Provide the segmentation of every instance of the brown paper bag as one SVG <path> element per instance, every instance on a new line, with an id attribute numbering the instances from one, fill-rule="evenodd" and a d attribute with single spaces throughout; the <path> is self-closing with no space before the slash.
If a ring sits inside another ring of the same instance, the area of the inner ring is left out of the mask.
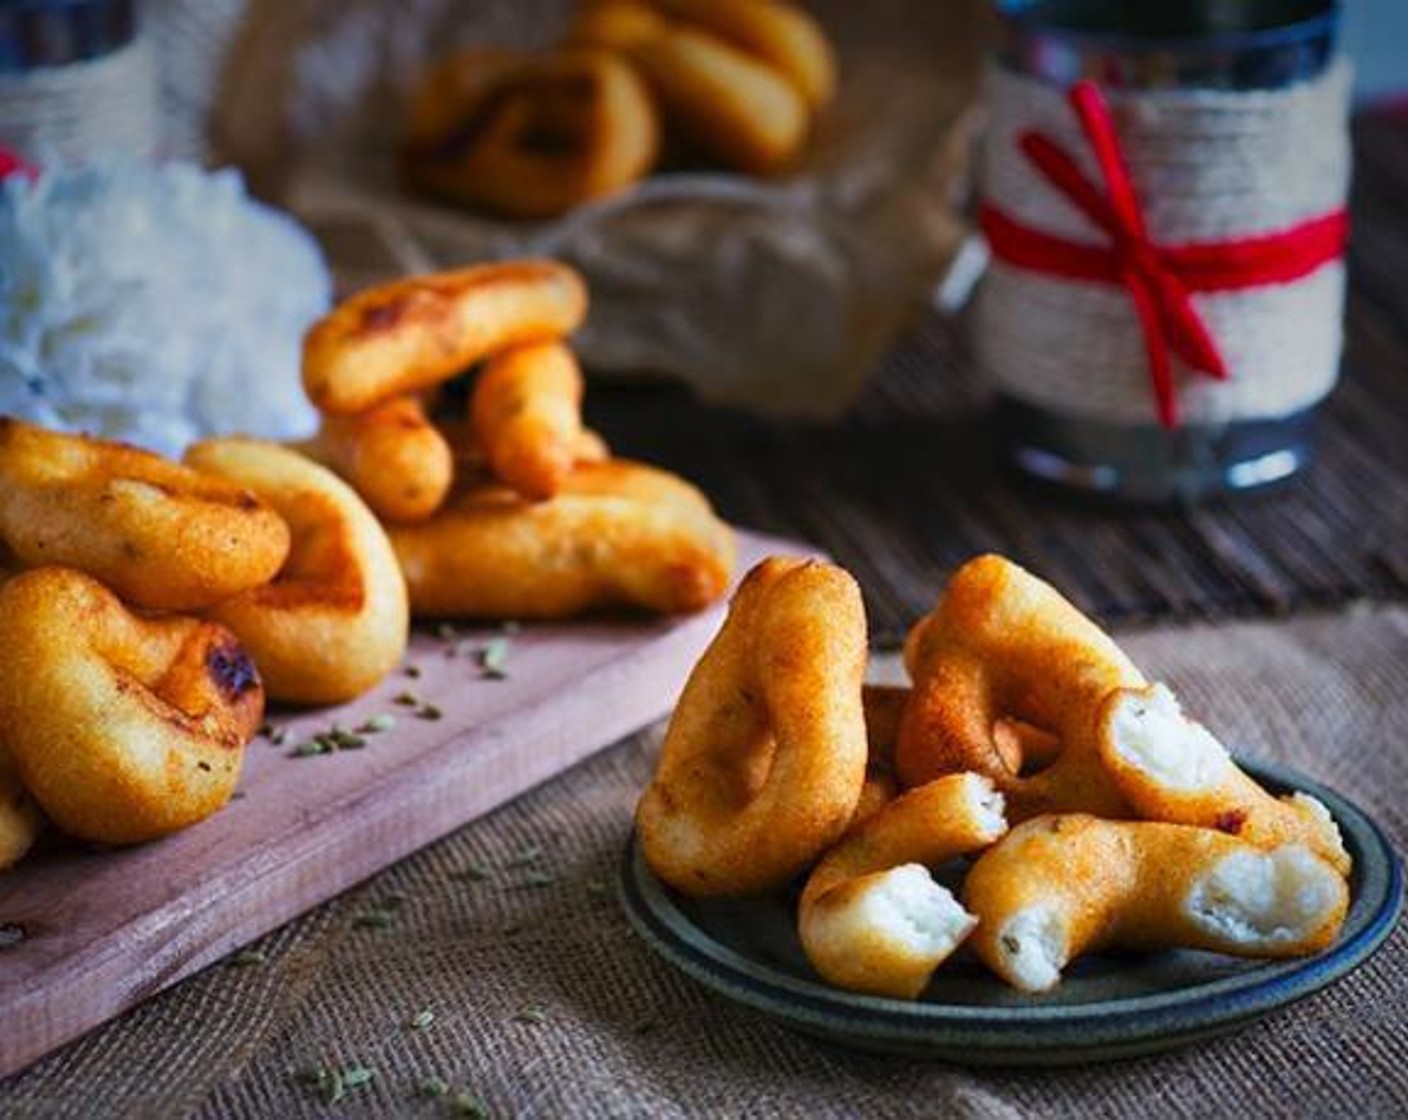
<path id="1" fill-rule="evenodd" d="M 285 203 L 323 238 L 341 282 L 349 288 L 401 273 L 511 256 L 550 255 L 572 261 L 588 275 L 593 299 L 590 321 L 576 341 L 585 363 L 592 369 L 678 376 L 707 399 L 795 417 L 831 418 L 849 404 L 913 312 L 926 301 L 964 234 L 954 203 L 963 164 L 967 115 L 978 82 L 984 25 L 981 0 L 816 0 L 810 6 L 838 47 L 841 78 L 840 95 L 819 122 L 803 162 L 787 177 L 765 181 L 724 173 L 657 173 L 637 188 L 545 224 L 498 221 L 417 199 L 395 181 L 394 152 L 408 92 L 427 64 L 458 45 L 550 45 L 566 24 L 564 0 L 253 0 L 225 68 L 212 128 L 216 150 L 242 166 L 257 189 Z"/>

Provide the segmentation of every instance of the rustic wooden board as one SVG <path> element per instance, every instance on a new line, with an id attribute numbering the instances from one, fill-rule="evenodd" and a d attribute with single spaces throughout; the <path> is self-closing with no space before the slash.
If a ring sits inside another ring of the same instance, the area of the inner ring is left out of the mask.
<path id="1" fill-rule="evenodd" d="M 373 692 L 345 707 L 272 718 L 287 734 L 281 746 L 259 738 L 248 748 L 240 797 L 203 824 L 156 843 L 123 850 L 99 851 L 54 844 L 0 877 L 0 951 L 0 1078 L 8 1074 L 248 942 L 669 712 L 693 663 L 718 627 L 723 604 L 685 620 L 622 619 L 524 627 L 512 637 L 506 679 L 486 679 L 471 648 L 498 632 L 466 629 L 452 642 L 430 633 L 416 634 L 407 660 L 422 672 L 415 680 L 399 670 Z M 366 747 L 310 757 L 290 757 L 291 748 L 334 724 L 351 729 L 378 712 L 395 715 L 394 729 L 366 737 Z M 740 533 L 740 574 L 767 552 L 799 552 L 797 545 Z M 408 690 L 443 713 L 440 719 L 422 718 L 393 698 Z M 24 938 L 5 947 L 17 926 Z"/>

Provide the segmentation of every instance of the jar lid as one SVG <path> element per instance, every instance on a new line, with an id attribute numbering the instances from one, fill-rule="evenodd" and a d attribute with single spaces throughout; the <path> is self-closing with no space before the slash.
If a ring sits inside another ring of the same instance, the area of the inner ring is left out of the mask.
<path id="1" fill-rule="evenodd" d="M 1333 56 L 1342 0 L 1148 0 L 1135 6 L 1126 0 L 994 0 L 1002 28 L 997 55 L 1008 68 L 1068 86 L 1081 77 L 1094 77 L 1109 87 L 1138 89 L 1167 88 L 1276 89 L 1306 80 L 1323 71 Z"/>
<path id="2" fill-rule="evenodd" d="M 136 0 L 0 0 L 0 74 L 57 66 L 98 58 L 124 47 L 135 38 L 137 31 Z"/>

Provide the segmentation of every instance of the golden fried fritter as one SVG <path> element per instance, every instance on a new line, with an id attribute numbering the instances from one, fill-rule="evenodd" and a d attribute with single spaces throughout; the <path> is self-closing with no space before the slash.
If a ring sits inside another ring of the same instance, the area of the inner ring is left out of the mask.
<path id="1" fill-rule="evenodd" d="M 405 652 L 409 629 L 406 588 L 384 529 L 353 490 L 330 471 L 291 449 L 258 440 L 216 439 L 192 445 L 186 460 L 199 469 L 249 488 L 267 499 L 287 522 L 293 534 L 289 559 L 274 582 L 217 604 L 208 613 L 236 633 L 258 665 L 271 698 L 297 703 L 326 704 L 350 700 L 373 686 L 395 666 Z"/>
<path id="2" fill-rule="evenodd" d="M 412 610 L 417 617 L 562 618 L 597 609 L 632 607 L 670 614 L 698 611 L 725 594 L 734 561 L 734 537 L 695 487 L 666 472 L 623 460 L 579 465 L 566 479 L 560 492 L 550 500 L 532 503 L 498 482 L 476 483 L 455 494 L 430 520 L 387 527 L 407 581 Z"/>
<path id="3" fill-rule="evenodd" d="M 284 563 L 289 547 L 289 529 L 270 507 L 246 489 L 125 445 L 42 429 L 10 418 L 0 417 L 0 553 L 20 568 L 62 564 L 90 574 L 131 604 L 162 611 L 199 609 L 269 581 Z"/>
<path id="4" fill-rule="evenodd" d="M 145 618 L 128 611 L 114 594 L 90 577 L 69 568 L 38 568 L 0 586 L 0 633 L 5 634 L 5 654 L 0 659 L 0 735 L 23 784 L 49 817 L 65 831 L 88 840 L 119 844 L 155 839 L 205 818 L 225 804 L 236 786 L 244 748 L 262 719 L 264 695 L 256 668 L 233 634 L 216 623 L 180 616 Z"/>
<path id="5" fill-rule="evenodd" d="M 513 346 L 558 339 L 574 331 L 586 317 L 587 295 L 582 279 L 569 267 L 548 260 L 478 265 L 458 271 L 423 275 L 369 288 L 349 298 L 311 328 L 304 342 L 303 375 L 305 389 L 313 403 L 326 413 L 357 413 L 388 399 L 438 384 L 490 355 Z"/>
<path id="6" fill-rule="evenodd" d="M 684 893 L 701 896 L 747 895 L 779 888 L 816 858 L 846 830 L 855 814 L 865 776 L 867 748 L 861 690 L 866 658 L 866 623 L 858 586 L 844 570 L 818 561 L 773 557 L 754 567 L 735 594 L 726 623 L 693 670 L 671 720 L 656 773 L 637 806 L 636 825 L 644 857 L 657 876 Z"/>

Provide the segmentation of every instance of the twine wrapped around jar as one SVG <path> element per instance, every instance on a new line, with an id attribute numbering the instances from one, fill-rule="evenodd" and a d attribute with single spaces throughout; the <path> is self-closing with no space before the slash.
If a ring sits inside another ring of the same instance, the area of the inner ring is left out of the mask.
<path id="1" fill-rule="evenodd" d="M 160 134 L 155 56 L 150 41 L 140 37 L 102 56 L 0 75 L 0 144 L 32 161 L 70 163 L 89 160 L 108 154 L 151 155 L 157 151 Z"/>
<path id="2" fill-rule="evenodd" d="M 1341 60 L 1310 80 L 1278 90 L 1111 90 L 1107 101 L 1154 250 L 1191 245 L 1236 244 L 1298 228 L 1343 210 L 1351 167 L 1347 120 L 1351 68 Z M 1150 425 L 1160 418 L 1150 381 L 1148 332 L 1126 287 L 1024 266 L 996 252 L 977 305 L 975 332 L 978 359 L 1000 394 L 1054 413 L 1115 424 Z M 1173 357 L 1173 392 L 1179 424 L 1206 425 L 1288 416 L 1321 400 L 1334 386 L 1341 347 L 1345 273 L 1337 248 L 1311 270 L 1290 280 L 1192 292 L 1191 303 L 1226 366 L 1226 380 L 1201 375 L 1177 356 Z M 1022 148 L 1022 136 L 1040 132 L 1071 156 L 1092 184 L 1102 180 L 1098 162 L 1063 91 L 1053 84 L 994 67 L 988 78 L 991 116 L 981 169 L 985 204 L 1032 231 L 1087 246 L 1109 246 L 1112 237 L 1041 173 Z"/>

